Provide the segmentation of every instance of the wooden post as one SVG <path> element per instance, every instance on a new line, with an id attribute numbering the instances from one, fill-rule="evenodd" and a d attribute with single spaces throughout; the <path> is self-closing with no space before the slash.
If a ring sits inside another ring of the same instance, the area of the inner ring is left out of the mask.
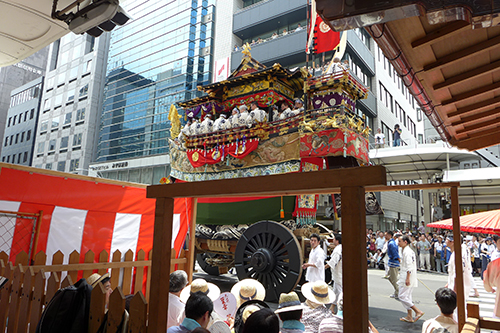
<path id="1" fill-rule="evenodd" d="M 189 236 L 188 255 L 187 270 L 188 280 L 191 284 L 193 277 L 193 273 L 195 260 L 196 256 L 195 243 L 195 234 L 197 214 L 197 198 L 192 198 L 192 214 L 189 229 Z"/>
<path id="2" fill-rule="evenodd" d="M 169 283 L 164 283 L 169 280 L 171 256 L 171 246 L 174 206 L 174 198 L 157 198 L 156 202 L 154 232 L 152 261 L 151 264 L 151 278 L 149 323 L 148 332 L 166 332 L 167 328 L 168 305 Z"/>
<path id="3" fill-rule="evenodd" d="M 342 204 L 342 230 L 343 274 L 344 326 L 349 328 L 350 332 L 368 333 L 368 305 L 367 274 L 365 238 L 366 221 L 365 210 L 365 191 L 364 187 L 357 186 L 355 187 L 347 186 L 341 188 Z"/>
<path id="4" fill-rule="evenodd" d="M 465 303 L 463 269 L 461 245 L 460 220 L 460 210 L 458 198 L 458 188 L 455 186 L 451 188 L 451 203 L 452 209 L 453 231 L 454 245 L 455 267 L 455 289 L 457 293 L 457 305 L 459 329 L 461 331 L 466 321 L 465 308 L 466 304 Z"/>
<path id="5" fill-rule="evenodd" d="M 31 260 L 34 260 L 34 258 L 37 253 L 37 248 L 39 239 L 39 235 L 42 221 L 43 217 L 43 210 L 41 210 L 38 215 L 37 218 L 37 220 L 35 232 L 33 245 L 31 255 Z"/>

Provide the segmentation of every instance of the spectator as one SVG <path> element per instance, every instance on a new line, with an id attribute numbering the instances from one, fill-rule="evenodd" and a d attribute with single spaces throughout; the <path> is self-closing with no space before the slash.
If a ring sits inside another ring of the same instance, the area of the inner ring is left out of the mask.
<path id="1" fill-rule="evenodd" d="M 384 148 L 385 144 L 385 136 L 382 132 L 380 128 L 377 129 L 377 134 L 375 134 L 375 148 Z"/>
<path id="2" fill-rule="evenodd" d="M 424 234 L 422 234 L 418 243 L 417 242 L 417 247 L 420 252 L 420 268 L 430 270 L 430 244 L 428 240 L 426 238 Z"/>
<path id="3" fill-rule="evenodd" d="M 402 254 L 400 276 L 398 281 L 399 289 L 399 299 L 407 311 L 407 316 L 400 318 L 401 321 L 413 323 L 419 320 L 424 314 L 424 313 L 417 308 L 412 301 L 412 290 L 418 286 L 416 260 L 414 252 L 409 248 L 410 238 L 406 235 L 399 237 L 399 246 L 403 249 Z M 415 313 L 415 319 L 412 315 L 412 309 Z"/>
<path id="4" fill-rule="evenodd" d="M 423 234 L 424 232 L 425 234 L 425 226 L 424 221 L 422 221 L 420 226 L 418 227 L 418 231 Z"/>
<path id="5" fill-rule="evenodd" d="M 414 251 L 416 259 L 417 258 L 419 258 L 418 249 L 418 243 L 416 237 L 413 235 L 410 236 L 411 241 L 410 248 Z M 420 267 L 420 263 L 418 259 L 417 261 L 417 266 L 418 270 Z"/>
<path id="6" fill-rule="evenodd" d="M 473 235 L 471 240 L 468 245 L 471 251 L 472 255 L 471 257 L 473 270 L 474 271 L 473 275 L 477 274 L 480 275 L 481 265 L 480 253 L 479 249 L 480 243 L 479 245 L 478 238 L 474 235 Z"/>
<path id="7" fill-rule="evenodd" d="M 461 246 L 463 270 L 463 282 L 465 303 L 469 297 L 470 292 L 474 285 L 472 274 L 472 269 L 470 259 L 470 254 L 466 245 L 462 243 Z M 449 260 L 448 269 L 448 282 L 445 287 L 449 288 L 455 291 L 456 268 L 455 263 L 454 241 L 453 236 L 449 235 L 446 239 L 446 243 L 447 247 L 451 249 L 451 255 Z M 477 289 L 474 294 L 478 295 Z"/>
<path id="8" fill-rule="evenodd" d="M 439 288 L 435 294 L 435 299 L 440 309 L 441 313 L 440 315 L 434 318 L 425 321 L 422 327 L 422 333 L 432 333 L 436 332 L 436 329 L 441 328 L 447 329 L 450 333 L 459 333 L 458 324 L 453 318 L 453 313 L 457 305 L 457 298 L 456 293 L 452 290 L 448 288 Z"/>
<path id="9" fill-rule="evenodd" d="M 274 35 L 271 36 L 272 39 L 276 39 L 278 36 L 276 32 L 272 34 Z"/>
<path id="10" fill-rule="evenodd" d="M 234 47 L 234 51 L 239 51 L 239 49 L 238 45 L 235 45 Z"/>
<path id="11" fill-rule="evenodd" d="M 297 32 L 303 30 L 303 28 L 302 28 L 300 23 L 298 23 L 297 28 L 296 27 L 295 32 Z"/>
<path id="12" fill-rule="evenodd" d="M 173 326 L 167 329 L 167 333 L 186 333 L 191 331 L 199 327 L 206 328 L 210 320 L 210 317 L 213 310 L 213 303 L 211 299 L 201 291 L 196 292 L 191 294 L 188 299 L 185 306 L 185 318 L 179 326 Z"/>
<path id="13" fill-rule="evenodd" d="M 494 249 L 492 252 L 491 257 L 491 261 L 493 261 L 499 258 L 500 258 L 500 237 L 497 235 L 493 235 L 493 241 Z"/>
<path id="14" fill-rule="evenodd" d="M 438 236 L 438 240 L 434 243 L 434 255 L 436 263 L 436 271 L 439 272 L 443 272 L 444 274 L 443 255 L 443 244 L 442 242 L 443 238 L 442 236 Z"/>
<path id="15" fill-rule="evenodd" d="M 182 270 L 178 270 L 170 273 L 169 294 L 169 304 L 168 311 L 167 328 L 174 326 L 179 326 L 185 318 L 184 310 L 185 304 L 181 301 L 180 296 L 182 289 L 187 285 L 188 281 L 188 277 L 186 272 Z"/>
<path id="16" fill-rule="evenodd" d="M 237 283 L 231 288 L 231 292 L 235 297 L 237 301 L 237 305 L 238 307 L 247 301 L 252 300 L 257 300 L 264 301 L 266 294 L 265 287 L 257 280 L 251 278 L 247 278 L 242 280 Z"/>
<path id="17" fill-rule="evenodd" d="M 324 281 L 315 281 L 317 282 L 302 284 L 301 291 L 306 300 L 301 321 L 305 326 L 305 331 L 308 332 L 314 333 L 318 332 L 319 325 L 323 319 L 334 317 L 333 314 L 325 305 L 333 302 L 334 294 L 333 292 Z"/>
<path id="18" fill-rule="evenodd" d="M 310 251 L 308 263 L 304 263 L 302 266 L 303 269 L 307 269 L 305 277 L 306 281 L 310 282 L 321 281 L 325 281 L 324 262 L 326 256 L 322 248 L 319 246 L 320 242 L 320 238 L 318 234 L 314 233 L 310 236 L 311 253 Z"/>
<path id="19" fill-rule="evenodd" d="M 283 293 L 280 295 L 278 308 L 275 312 L 279 317 L 283 323 L 281 333 L 299 333 L 304 332 L 305 328 L 304 324 L 300 322 L 302 315 L 303 307 L 301 303 L 297 294 L 293 291 L 287 294 Z"/>
<path id="20" fill-rule="evenodd" d="M 254 299 L 255 300 L 250 300 L 243 303 L 238 309 L 235 316 L 234 323 L 234 333 L 241 333 L 244 325 L 249 316 L 255 312 L 261 309 L 270 307 L 264 302 L 260 300 Z"/>
<path id="21" fill-rule="evenodd" d="M 394 128 L 393 137 L 393 145 L 394 147 L 399 146 L 401 146 L 401 135 L 402 131 L 399 126 L 399 124 L 396 124 Z"/>
<path id="22" fill-rule="evenodd" d="M 93 288 L 95 288 L 101 282 L 103 286 L 106 294 L 106 301 L 105 305 L 106 309 L 108 308 L 110 295 L 113 291 L 113 289 L 111 286 L 110 277 L 108 273 L 103 274 L 102 276 L 97 273 L 94 273 L 91 275 L 86 279 L 88 284 Z"/>
<path id="23" fill-rule="evenodd" d="M 384 238 L 384 233 L 380 231 L 378 234 L 378 238 L 377 238 L 375 243 L 376 245 L 376 250 L 382 250 L 386 241 L 385 236 Z"/>
<path id="24" fill-rule="evenodd" d="M 265 308 L 251 314 L 246 321 L 243 327 L 242 333 L 254 333 L 258 332 L 275 333 L 279 333 L 279 320 L 272 310 Z"/>
<path id="25" fill-rule="evenodd" d="M 433 238 L 433 237 L 430 233 L 427 237 L 427 239 L 430 244 L 429 252 L 430 256 L 430 269 L 434 271 L 436 270 L 435 264 L 434 251 L 434 245 L 437 240 L 438 239 Z"/>
<path id="26" fill-rule="evenodd" d="M 186 303 L 189 297 L 193 294 L 199 291 L 206 295 L 213 301 L 219 297 L 220 291 L 219 287 L 212 283 L 208 282 L 203 279 L 199 278 L 194 280 L 193 280 L 191 284 L 187 286 L 181 291 L 180 298 L 182 302 Z"/>
<path id="27" fill-rule="evenodd" d="M 287 35 L 288 33 L 287 29 L 285 29 L 287 28 L 283 29 L 282 35 Z"/>
<path id="28" fill-rule="evenodd" d="M 491 238 L 489 237 L 481 244 L 480 248 L 481 262 L 482 262 L 481 269 L 481 279 L 483 279 L 483 275 L 487 268 L 488 264 L 490 260 L 490 250 Z"/>
<path id="29" fill-rule="evenodd" d="M 339 311 L 336 315 L 331 318 L 328 318 L 321 321 L 319 328 L 318 333 L 343 333 L 343 301 L 341 298 L 339 301 Z M 378 333 L 378 331 L 369 320 L 369 333 Z"/>

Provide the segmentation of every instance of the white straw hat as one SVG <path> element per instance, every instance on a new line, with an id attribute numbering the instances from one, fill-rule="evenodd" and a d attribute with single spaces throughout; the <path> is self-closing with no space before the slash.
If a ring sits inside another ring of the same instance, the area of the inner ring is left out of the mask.
<path id="1" fill-rule="evenodd" d="M 266 293 L 264 286 L 258 281 L 254 279 L 249 278 L 241 280 L 232 287 L 231 292 L 236 298 L 238 307 L 246 301 L 251 300 L 255 300 L 255 299 L 263 301 L 265 299 Z"/>
<path id="2" fill-rule="evenodd" d="M 335 295 L 333 292 L 324 281 L 317 281 L 315 282 L 310 282 L 303 285 L 302 284 L 301 291 L 305 298 L 315 303 L 324 304 L 328 304 L 333 302 Z"/>
<path id="3" fill-rule="evenodd" d="M 220 295 L 220 290 L 218 286 L 203 279 L 195 279 L 192 283 L 184 288 L 181 292 L 180 297 L 182 302 L 186 303 L 191 294 L 200 291 L 205 294 L 213 301 Z"/>

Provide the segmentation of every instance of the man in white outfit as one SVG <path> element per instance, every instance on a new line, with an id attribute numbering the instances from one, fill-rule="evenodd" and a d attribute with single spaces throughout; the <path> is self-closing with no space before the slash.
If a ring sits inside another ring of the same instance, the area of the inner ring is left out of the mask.
<path id="1" fill-rule="evenodd" d="M 412 301 L 412 290 L 418 286 L 417 273 L 417 268 L 415 252 L 408 246 L 411 242 L 409 236 L 405 235 L 400 237 L 399 238 L 399 245 L 402 249 L 401 263 L 400 270 L 400 275 L 398 283 L 399 287 L 399 300 L 407 311 L 407 316 L 399 319 L 403 322 L 413 323 L 417 321 L 425 314 L 416 307 Z M 412 309 L 415 313 L 415 319 L 412 315 Z"/>
<path id="2" fill-rule="evenodd" d="M 496 292 L 496 290 L 500 285 L 500 260 L 494 260 L 489 264 L 487 269 L 484 273 L 483 277 L 483 281 L 485 290 L 489 292 L 496 293 L 495 303 L 493 313 L 493 318 L 500 318 L 500 293 Z M 499 331 L 493 331 L 493 333 L 498 333 Z"/>
<path id="3" fill-rule="evenodd" d="M 462 258 L 463 272 L 463 279 L 464 293 L 465 303 L 467 303 L 471 289 L 475 287 L 472 275 L 471 257 L 467 245 L 462 242 L 461 245 Z M 449 260 L 448 269 L 448 282 L 446 287 L 451 289 L 456 292 L 455 284 L 456 274 L 456 267 L 453 236 L 449 235 L 446 239 L 446 245 L 450 248 L 452 252 Z"/>
<path id="4" fill-rule="evenodd" d="M 341 234 L 336 234 L 332 244 L 335 246 L 330 259 L 325 266 L 325 269 L 330 268 L 332 275 L 332 279 L 334 282 L 334 286 L 333 290 L 336 296 L 336 298 L 332 305 L 337 305 L 338 300 L 340 300 L 340 296 L 343 290 L 342 283 L 342 247 Z"/>
<path id="5" fill-rule="evenodd" d="M 303 269 L 307 269 L 305 278 L 307 282 L 325 281 L 325 270 L 324 261 L 326 256 L 322 248 L 319 246 L 320 242 L 320 238 L 318 234 L 314 233 L 310 237 L 311 252 L 310 253 L 308 262 L 303 264 L 302 267 Z"/>

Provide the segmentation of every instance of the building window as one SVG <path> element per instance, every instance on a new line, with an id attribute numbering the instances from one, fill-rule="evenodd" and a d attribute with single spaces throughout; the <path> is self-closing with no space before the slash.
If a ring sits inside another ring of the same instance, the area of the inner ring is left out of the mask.
<path id="1" fill-rule="evenodd" d="M 58 128 L 57 127 L 59 126 L 59 118 L 53 118 L 52 121 L 51 129 L 53 130 Z"/>
<path id="2" fill-rule="evenodd" d="M 12 118 L 13 117 L 9 117 L 7 127 L 10 127 L 11 122 Z"/>
<path id="3" fill-rule="evenodd" d="M 74 91 L 70 91 L 72 92 L 68 92 L 67 101 L 67 103 L 73 102 L 74 100 Z"/>
<path id="4" fill-rule="evenodd" d="M 45 169 L 52 170 L 52 163 L 47 163 Z"/>
<path id="5" fill-rule="evenodd" d="M 68 147 L 69 137 L 70 136 L 65 136 L 67 137 L 62 137 L 61 140 L 60 145 L 60 149 L 64 149 Z"/>
<path id="6" fill-rule="evenodd" d="M 48 110 L 50 107 L 50 101 L 49 99 L 45 99 L 43 108 L 44 110 Z"/>
<path id="7" fill-rule="evenodd" d="M 5 162 L 6 157 L 4 155 L 2 158 L 2 162 Z"/>
<path id="8" fill-rule="evenodd" d="M 44 150 L 45 144 L 44 142 L 40 142 L 39 144 L 38 142 L 37 154 L 43 154 Z"/>
<path id="9" fill-rule="evenodd" d="M 28 152 L 24 152 L 23 163 L 26 163 L 28 159 Z"/>
<path id="10" fill-rule="evenodd" d="M 59 171 L 64 172 L 65 170 L 65 168 L 66 162 L 64 161 L 60 162 L 58 162 L 57 167 L 57 171 Z"/>
<path id="11" fill-rule="evenodd" d="M 20 142 L 23 142 L 24 140 L 24 138 L 25 132 L 23 132 L 22 131 L 21 136 Z"/>
<path id="12" fill-rule="evenodd" d="M 7 146 L 8 144 L 8 139 L 10 138 L 6 137 L 5 140 L 4 146 Z"/>
<path id="13" fill-rule="evenodd" d="M 82 108 L 77 110 L 76 119 L 75 121 L 78 122 L 83 121 L 85 118 L 85 108 Z"/>
<path id="14" fill-rule="evenodd" d="M 22 121 L 22 114 L 23 113 L 19 114 L 18 123 L 19 125 Z"/>
<path id="15" fill-rule="evenodd" d="M 11 155 L 7 156 L 7 163 L 11 162 L 10 161 L 10 156 Z"/>
<path id="16" fill-rule="evenodd" d="M 15 137 L 15 144 L 19 143 L 18 142 L 19 137 L 19 133 L 17 133 Z"/>
<path id="17" fill-rule="evenodd" d="M 24 115 L 24 122 L 27 121 L 29 111 L 26 111 Z"/>
<path id="18" fill-rule="evenodd" d="M 56 95 L 54 99 L 55 102 L 54 105 L 55 108 L 60 107 L 62 104 L 62 94 L 58 94 L 60 95 Z"/>
<path id="19" fill-rule="evenodd" d="M 87 96 L 88 92 L 88 87 L 89 85 L 87 84 L 79 90 L 79 98 L 83 98 L 83 97 Z"/>
<path id="20" fill-rule="evenodd" d="M 29 141 L 31 137 L 31 130 L 28 130 L 27 133 L 26 137 L 26 141 Z"/>
<path id="21" fill-rule="evenodd" d="M 22 155 L 22 153 L 19 153 L 18 156 L 18 163 L 21 163 Z"/>
<path id="22" fill-rule="evenodd" d="M 49 141 L 49 147 L 48 151 L 54 151 L 56 146 L 56 141 L 57 140 L 53 139 Z"/>
<path id="23" fill-rule="evenodd" d="M 34 115 L 35 109 L 31 109 L 30 114 L 30 120 L 34 118 Z"/>
<path id="24" fill-rule="evenodd" d="M 71 172 L 76 171 L 79 167 L 79 159 L 74 159 L 70 161 L 70 169 L 69 171 Z"/>
<path id="25" fill-rule="evenodd" d="M 13 143 L 14 135 L 11 135 L 10 137 L 10 141 L 9 145 L 12 145 Z"/>
<path id="26" fill-rule="evenodd" d="M 12 125 L 14 126 L 16 123 L 16 117 L 18 116 L 14 116 L 13 119 L 13 121 Z"/>
<path id="27" fill-rule="evenodd" d="M 65 115 L 64 125 L 70 124 L 71 123 L 72 113 L 70 112 Z"/>
<path id="28" fill-rule="evenodd" d="M 79 134 L 75 134 L 74 137 L 73 143 L 73 147 L 78 146 L 80 146 L 82 141 L 82 133 L 77 133 Z"/>

